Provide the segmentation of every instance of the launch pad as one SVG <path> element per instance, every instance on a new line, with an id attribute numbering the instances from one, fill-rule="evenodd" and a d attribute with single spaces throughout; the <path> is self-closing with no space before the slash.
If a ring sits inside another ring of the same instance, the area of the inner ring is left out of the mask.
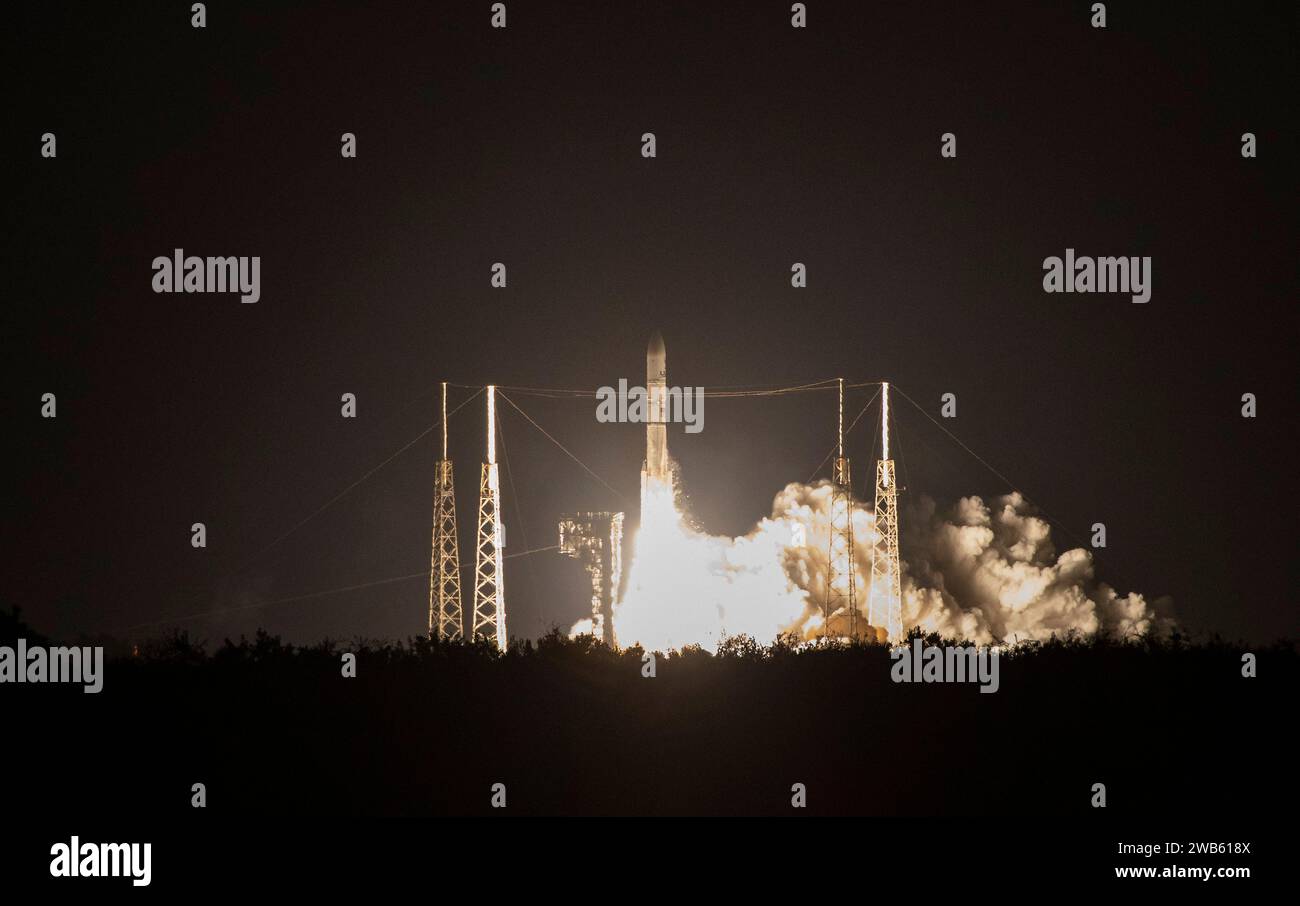
<path id="1" fill-rule="evenodd" d="M 682 629 L 677 620 L 695 618 L 673 608 L 696 600 L 696 586 L 673 585 L 676 576 L 696 575 L 685 567 L 692 556 L 686 545 L 705 538 L 682 527 L 683 515 L 678 504 L 677 464 L 669 454 L 667 432 L 671 402 L 667 383 L 666 350 L 662 335 L 656 330 L 646 346 L 646 387 L 637 389 L 636 407 L 619 405 L 617 418 L 600 418 L 602 408 L 614 410 L 611 387 L 594 392 L 509 388 L 523 392 L 597 398 L 597 421 L 644 421 L 645 453 L 641 470 L 641 524 L 637 548 L 641 546 L 649 529 L 662 558 L 649 560 L 651 574 L 665 576 L 668 584 L 645 586 L 633 568 L 624 592 L 624 512 L 578 511 L 558 517 L 558 543 L 547 549 L 580 562 L 590 581 L 589 616 L 574 627 L 573 632 L 590 633 L 610 648 L 619 645 L 618 619 L 626 620 L 638 637 L 623 640 L 627 643 L 643 643 L 642 633 L 656 634 L 666 624 L 677 628 L 661 637 L 680 641 L 679 631 L 722 639 L 728 627 Z M 797 631 L 809 640 L 816 638 L 897 643 L 903 636 L 896 483 L 893 460 L 889 458 L 889 383 L 880 383 L 882 447 L 876 466 L 873 523 L 855 532 L 854 523 L 865 508 L 855 499 L 845 442 L 844 391 L 876 383 L 848 384 L 841 378 L 788 388 L 716 391 L 707 395 L 702 388 L 686 388 L 702 402 L 704 396 L 765 396 L 838 387 L 837 421 L 828 511 L 797 517 L 804 528 L 825 531 L 825 545 L 804 568 L 809 580 L 792 587 L 785 576 L 780 583 L 807 596 L 803 600 L 821 615 Z M 487 454 L 481 474 L 472 610 L 466 600 L 464 637 L 484 638 L 504 651 L 508 643 L 503 575 L 504 523 L 496 456 L 496 385 L 486 387 L 488 409 Z M 445 453 L 445 399 L 443 457 L 439 460 L 429 610 L 430 631 L 451 640 L 460 628 L 459 569 L 456 559 L 452 466 Z M 597 480 L 614 490 L 506 395 L 502 398 Z M 706 583 L 718 569 L 698 560 L 692 564 Z M 809 618 L 794 616 L 775 627 L 778 636 Z M 626 381 L 620 381 L 618 399 L 631 400 Z M 708 591 L 701 585 L 699 606 L 709 608 Z"/>

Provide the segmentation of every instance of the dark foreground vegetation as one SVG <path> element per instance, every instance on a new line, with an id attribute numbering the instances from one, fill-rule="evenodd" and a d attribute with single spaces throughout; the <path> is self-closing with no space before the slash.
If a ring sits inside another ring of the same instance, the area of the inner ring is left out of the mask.
<path id="1" fill-rule="evenodd" d="M 569 640 L 555 634 L 500 656 L 484 646 L 413 640 L 407 644 L 325 643 L 301 649 L 260 633 L 255 639 L 202 645 L 181 634 L 108 659 L 102 693 L 88 696 L 75 686 L 0 685 L 6 810 L 18 815 L 24 806 L 83 815 L 121 809 L 136 814 L 189 813 L 192 783 L 206 784 L 208 813 L 488 814 L 493 783 L 506 783 L 509 814 L 790 814 L 791 784 L 805 783 L 809 814 L 1091 814 L 1092 784 L 1105 783 L 1108 814 L 1161 816 L 1287 812 L 1294 803 L 1295 643 L 1253 649 L 1221 641 L 1060 639 L 1001 659 L 999 692 L 980 695 L 977 684 L 895 684 L 885 647 L 766 647 L 735 639 L 716 655 L 694 650 L 657 658 L 655 679 L 643 678 L 642 650 L 614 652 L 588 639 Z M 0 645 L 42 641 L 14 615 L 0 615 Z M 1242 653 L 1258 656 L 1258 677 L 1242 678 Z M 344 651 L 357 654 L 356 678 L 340 675 Z"/>

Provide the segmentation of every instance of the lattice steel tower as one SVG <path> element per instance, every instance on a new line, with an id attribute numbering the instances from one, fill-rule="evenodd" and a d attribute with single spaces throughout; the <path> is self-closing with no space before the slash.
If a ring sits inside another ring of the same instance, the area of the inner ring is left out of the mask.
<path id="1" fill-rule="evenodd" d="M 482 466 L 479 501 L 474 602 L 472 635 L 494 641 L 499 651 L 505 651 L 507 647 L 506 615 L 502 565 L 504 541 L 501 517 L 499 478 L 495 447 L 495 385 L 488 385 L 487 389 L 487 461 Z"/>
<path id="2" fill-rule="evenodd" d="M 900 566 L 898 544 L 897 488 L 894 463 L 889 457 L 889 384 L 885 381 L 882 385 L 882 454 L 876 469 L 875 498 L 875 513 L 877 537 L 873 550 L 871 584 L 869 599 L 868 622 L 873 627 L 886 628 L 889 642 L 897 642 L 902 638 Z"/>
<path id="3" fill-rule="evenodd" d="M 830 533 L 826 599 L 823 617 L 823 635 L 842 635 L 843 631 L 831 633 L 831 619 L 838 614 L 844 622 L 849 638 L 856 637 L 857 627 L 855 557 L 852 522 L 853 508 L 849 460 L 844 454 L 844 383 L 841 377 L 838 382 L 839 400 L 837 454 L 834 462 L 830 517 Z"/>
<path id="4" fill-rule="evenodd" d="M 447 456 L 447 412 L 446 397 L 447 385 L 444 381 L 441 386 L 442 438 L 441 457 L 436 464 L 436 483 L 434 504 L 429 605 L 429 633 L 445 640 L 454 640 L 463 637 L 463 619 L 452 461 Z"/>

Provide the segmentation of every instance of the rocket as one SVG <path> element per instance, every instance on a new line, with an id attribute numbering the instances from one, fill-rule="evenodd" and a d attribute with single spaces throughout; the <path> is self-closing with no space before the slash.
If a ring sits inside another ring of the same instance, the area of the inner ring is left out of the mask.
<path id="1" fill-rule="evenodd" d="M 642 482 L 643 494 L 648 482 L 658 481 L 667 484 L 670 480 L 666 430 L 667 414 L 666 354 L 664 342 L 660 332 L 656 330 L 651 336 L 647 347 L 646 362 L 646 388 L 648 401 L 646 423 L 646 455 L 642 471 Z"/>

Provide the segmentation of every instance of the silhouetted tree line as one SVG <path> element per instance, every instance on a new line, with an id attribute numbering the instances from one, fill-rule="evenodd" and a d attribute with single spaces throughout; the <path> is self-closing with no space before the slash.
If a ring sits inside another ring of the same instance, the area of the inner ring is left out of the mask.
<path id="1" fill-rule="evenodd" d="M 213 646 L 182 631 L 157 638 L 109 660 L 103 693 L 85 696 L 77 687 L 0 687 L 6 728 L 25 727 L 23 755 L 8 754 L 11 797 L 78 814 L 117 809 L 190 814 L 190 785 L 206 784 L 209 813 L 406 814 L 487 814 L 492 784 L 505 783 L 509 814 L 791 814 L 791 784 L 807 786 L 807 814 L 1099 814 L 1090 804 L 1093 783 L 1107 784 L 1107 813 L 1200 815 L 1288 805 L 1295 792 L 1271 787 L 1289 766 L 1298 649 L 1292 640 L 1254 647 L 1219 639 L 1060 637 L 1002 655 L 998 693 L 980 695 L 978 684 L 901 684 L 891 681 L 889 649 L 874 645 L 728 639 L 715 654 L 695 647 L 655 657 L 652 679 L 640 647 L 614 651 L 592 638 L 551 634 L 514 643 L 504 655 L 483 642 L 329 640 L 297 647 L 265 633 Z M 0 616 L 0 644 L 39 639 L 14 613 Z M 1257 677 L 1242 677 L 1242 656 L 1257 657 Z M 356 678 L 341 675 L 345 652 L 356 655 Z"/>

